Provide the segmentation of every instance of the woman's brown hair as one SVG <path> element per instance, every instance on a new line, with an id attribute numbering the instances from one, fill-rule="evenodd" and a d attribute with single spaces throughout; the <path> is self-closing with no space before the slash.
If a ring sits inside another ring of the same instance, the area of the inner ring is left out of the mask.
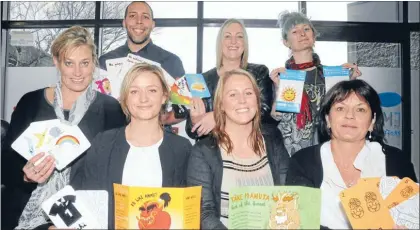
<path id="1" fill-rule="evenodd" d="M 217 142 L 221 147 L 225 149 L 228 154 L 232 153 L 234 147 L 232 142 L 228 135 L 225 131 L 226 119 L 226 115 L 222 109 L 223 93 L 227 80 L 233 77 L 238 75 L 247 77 L 251 81 L 252 87 L 256 96 L 257 102 L 257 110 L 255 116 L 252 121 L 252 125 L 253 127 L 250 135 L 248 138 L 248 143 L 250 143 L 252 148 L 257 155 L 261 157 L 265 151 L 265 147 L 261 130 L 261 110 L 260 112 L 261 104 L 261 94 L 254 77 L 248 72 L 244 70 L 240 69 L 236 69 L 226 72 L 219 80 L 215 91 L 214 110 L 214 116 L 216 125 L 212 132 L 212 134 L 215 138 Z"/>

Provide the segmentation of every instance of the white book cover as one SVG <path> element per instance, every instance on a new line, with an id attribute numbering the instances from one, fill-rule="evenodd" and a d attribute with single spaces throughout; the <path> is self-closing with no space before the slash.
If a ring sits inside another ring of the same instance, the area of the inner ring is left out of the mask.
<path id="1" fill-rule="evenodd" d="M 350 80 L 350 70 L 341 66 L 323 66 L 323 70 L 325 81 L 326 92 L 339 82 L 343 81 Z"/>
<path id="2" fill-rule="evenodd" d="M 281 73 L 279 77 L 280 81 L 279 86 L 277 91 L 276 106 L 276 111 L 286 112 L 299 113 L 300 111 L 304 86 L 306 75 L 306 71 L 294 70 L 286 70 L 285 73 Z"/>
<path id="3" fill-rule="evenodd" d="M 51 155 L 55 158 L 56 169 L 61 170 L 83 153 L 90 147 L 90 143 L 78 126 L 70 126 L 62 123 L 57 119 L 49 120 L 36 122 L 32 122 L 28 128 L 12 143 L 12 148 L 26 159 L 29 160 L 38 153 L 45 152 L 45 156 L 35 163 L 37 164 L 43 160 L 46 156 Z"/>
<path id="4" fill-rule="evenodd" d="M 122 58 L 109 59 L 105 61 L 106 63 L 107 71 L 109 74 L 110 75 L 115 76 L 121 69 L 123 65 L 127 58 L 126 57 L 122 57 Z"/>
<path id="5" fill-rule="evenodd" d="M 72 187 L 68 185 L 58 192 L 42 203 L 42 208 L 45 213 L 50 219 L 57 229 L 99 229 L 102 227 L 98 222 L 97 217 L 90 211 L 88 207 L 88 203 L 84 203 L 84 199 L 77 196 L 77 194 Z"/>

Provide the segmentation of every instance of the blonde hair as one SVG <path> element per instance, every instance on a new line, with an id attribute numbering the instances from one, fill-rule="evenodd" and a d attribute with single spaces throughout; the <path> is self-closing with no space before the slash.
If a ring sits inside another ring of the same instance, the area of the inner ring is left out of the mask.
<path id="1" fill-rule="evenodd" d="M 247 140 L 251 142 L 251 147 L 258 156 L 262 156 L 265 150 L 261 128 L 260 121 L 261 123 L 261 98 L 260 91 L 258 87 L 255 79 L 252 74 L 244 70 L 240 69 L 237 69 L 226 72 L 219 80 L 215 91 L 214 110 L 214 116 L 216 125 L 212 132 L 219 145 L 226 149 L 226 151 L 229 155 L 233 150 L 233 144 L 227 133 L 225 131 L 226 119 L 226 115 L 222 109 L 223 93 L 226 83 L 228 79 L 235 75 L 239 75 L 247 77 L 251 82 L 253 90 L 256 96 L 257 102 L 257 110 L 255 116 L 252 121 L 252 131 Z"/>
<path id="2" fill-rule="evenodd" d="M 167 105 L 168 99 L 169 101 L 170 92 L 169 88 L 165 80 L 163 72 L 160 67 L 153 65 L 145 63 L 138 63 L 133 66 L 126 74 L 122 82 L 120 92 L 120 101 L 121 107 L 125 115 L 128 122 L 131 120 L 131 115 L 127 105 L 127 100 L 130 86 L 139 75 L 145 72 L 149 72 L 157 76 L 159 79 L 162 87 L 163 93 L 167 98 L 161 109 L 161 114 L 165 112 L 165 109 Z M 161 121 L 159 118 L 160 125 L 162 125 Z"/>
<path id="3" fill-rule="evenodd" d="M 68 52 L 76 48 L 86 45 L 91 49 L 92 54 L 92 58 L 96 67 L 98 65 L 98 61 L 96 51 L 96 46 L 92 37 L 90 33 L 86 28 L 79 26 L 73 26 L 61 33 L 53 42 L 51 46 L 51 53 L 53 57 L 60 61 L 67 56 Z"/>
<path id="4" fill-rule="evenodd" d="M 224 23 L 220 28 L 218 33 L 216 45 L 216 68 L 219 69 L 222 67 L 223 51 L 223 44 L 224 34 L 226 29 L 229 25 L 237 23 L 238 24 L 242 27 L 243 32 L 244 36 L 244 51 L 242 55 L 241 60 L 240 68 L 242 69 L 246 69 L 248 64 L 249 46 L 248 41 L 248 37 L 244 23 L 240 20 L 236 19 L 229 19 L 224 22 Z"/>

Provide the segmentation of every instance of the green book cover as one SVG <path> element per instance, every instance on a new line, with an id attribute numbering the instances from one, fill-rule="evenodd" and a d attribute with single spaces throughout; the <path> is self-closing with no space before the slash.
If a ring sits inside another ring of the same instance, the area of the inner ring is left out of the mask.
<path id="1" fill-rule="evenodd" d="M 231 229 L 319 229 L 320 225 L 321 195 L 320 189 L 307 187 L 295 186 L 251 186 L 249 187 L 237 187 L 232 189 L 229 193 L 229 217 L 228 228 Z"/>

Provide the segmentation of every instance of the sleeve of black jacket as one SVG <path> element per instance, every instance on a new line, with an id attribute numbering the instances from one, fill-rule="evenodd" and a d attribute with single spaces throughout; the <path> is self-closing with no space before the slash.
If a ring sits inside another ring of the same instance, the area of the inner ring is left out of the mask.
<path id="1" fill-rule="evenodd" d="M 216 202 L 215 202 L 212 189 L 213 187 L 212 180 L 213 182 L 213 176 L 211 171 L 210 166 L 206 161 L 202 151 L 201 146 L 196 144 L 192 149 L 188 166 L 187 175 L 187 186 L 202 186 L 201 213 L 201 229 L 227 229 L 222 223 L 219 218 L 216 214 Z"/>

